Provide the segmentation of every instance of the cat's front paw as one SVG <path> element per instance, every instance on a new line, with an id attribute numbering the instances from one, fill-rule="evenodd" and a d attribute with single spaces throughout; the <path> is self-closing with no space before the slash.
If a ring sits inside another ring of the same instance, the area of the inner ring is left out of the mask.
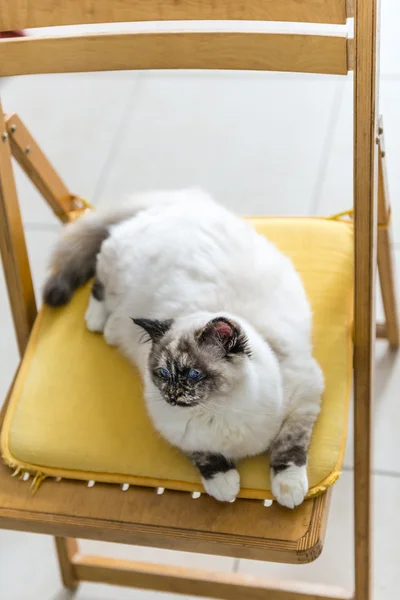
<path id="1" fill-rule="evenodd" d="M 308 490 L 308 480 L 307 476 L 306 465 L 302 466 L 291 465 L 286 468 L 276 473 L 271 469 L 272 492 L 279 503 L 284 506 L 292 509 L 302 503 Z"/>
<path id="2" fill-rule="evenodd" d="M 203 485 L 207 493 L 218 501 L 231 502 L 236 499 L 240 489 L 240 477 L 238 471 L 234 469 L 227 470 L 229 471 L 216 473 L 213 477 L 208 479 L 202 478 Z"/>

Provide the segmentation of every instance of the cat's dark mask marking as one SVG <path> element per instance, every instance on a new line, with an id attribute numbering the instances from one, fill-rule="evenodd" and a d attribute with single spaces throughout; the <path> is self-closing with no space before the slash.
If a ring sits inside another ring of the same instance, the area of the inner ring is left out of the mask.
<path id="1" fill-rule="evenodd" d="M 251 353 L 246 335 L 238 324 L 224 317 L 217 317 L 211 321 L 201 330 L 196 333 L 197 340 L 199 345 L 210 345 L 219 348 L 228 359 L 230 355 L 239 354 L 245 354 L 251 357 Z"/>
<path id="2" fill-rule="evenodd" d="M 236 369 L 234 364 L 230 365 L 235 356 L 244 356 L 250 353 L 246 336 L 239 325 L 224 317 L 220 317 L 212 320 L 201 329 L 196 332 L 175 334 L 171 330 L 172 320 L 133 319 L 134 323 L 141 327 L 149 337 L 148 341 L 152 342 L 149 354 L 149 373 L 153 383 L 157 387 L 165 401 L 171 405 L 184 407 L 195 406 L 203 402 L 213 393 L 228 385 L 233 375 L 231 369 Z M 190 378 L 189 374 L 192 369 L 199 371 L 200 375 L 196 380 Z M 164 375 L 161 370 L 165 371 Z"/>
<path id="3" fill-rule="evenodd" d="M 172 319 L 169 319 L 161 321 L 156 319 L 132 318 L 133 322 L 137 325 L 144 329 L 149 336 L 149 341 L 156 342 L 160 340 L 167 332 L 171 328 L 173 321 Z"/>
<path id="4" fill-rule="evenodd" d="M 195 339 L 185 335 L 180 338 L 177 345 L 175 339 L 171 345 L 168 335 L 153 343 L 149 356 L 149 368 L 150 376 L 163 397 L 169 404 L 183 407 L 194 406 L 203 401 L 219 386 L 220 374 L 215 368 L 207 353 L 201 351 Z M 201 374 L 200 378 L 196 380 L 190 379 L 188 375 L 191 369 L 197 369 Z M 169 376 L 160 376 L 159 368 L 167 369 Z"/>

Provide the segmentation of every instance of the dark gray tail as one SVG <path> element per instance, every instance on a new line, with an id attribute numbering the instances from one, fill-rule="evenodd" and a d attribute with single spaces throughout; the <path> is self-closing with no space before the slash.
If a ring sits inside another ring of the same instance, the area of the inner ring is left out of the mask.
<path id="1" fill-rule="evenodd" d="M 74 223 L 68 227 L 64 235 L 59 241 L 54 252 L 52 262 L 53 273 L 46 282 L 43 293 L 44 302 L 49 305 L 55 307 L 66 304 L 70 299 L 74 291 L 89 280 L 95 273 L 97 255 L 103 242 L 109 235 L 109 230 L 107 226 L 96 219 L 82 218 L 81 222 Z"/>
<path id="2" fill-rule="evenodd" d="M 126 203 L 108 210 L 90 213 L 85 215 L 75 222 L 67 226 L 64 233 L 59 240 L 53 253 L 51 261 L 52 274 L 45 285 L 43 294 L 44 302 L 51 306 L 60 306 L 66 304 L 70 299 L 74 290 L 82 285 L 95 275 L 97 254 L 99 253 L 102 243 L 110 236 L 110 226 L 120 223 L 135 216 L 140 212 L 165 202 L 172 202 L 170 197 L 156 192 L 135 195 Z"/>

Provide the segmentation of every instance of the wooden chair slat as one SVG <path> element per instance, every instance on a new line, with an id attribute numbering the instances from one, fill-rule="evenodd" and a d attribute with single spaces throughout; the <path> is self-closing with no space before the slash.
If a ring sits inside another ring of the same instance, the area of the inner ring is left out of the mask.
<path id="1" fill-rule="evenodd" d="M 246 0 L 182 0 L 178 2 L 174 0 L 120 0 L 113 2 L 106 0 L 80 0 L 29 0 L 0 0 L 0 31 L 39 27 L 118 22 L 180 20 L 253 20 L 341 24 L 345 23 L 348 9 L 346 0 Z"/>
<path id="2" fill-rule="evenodd" d="M 78 36 L 3 40 L 0 45 L 0 76 L 46 73 L 149 69 L 215 69 L 258 70 L 334 74 L 344 74 L 348 73 L 347 36 L 295 34 L 228 32 L 180 32 L 143 32 L 119 34 L 98 34 Z"/>

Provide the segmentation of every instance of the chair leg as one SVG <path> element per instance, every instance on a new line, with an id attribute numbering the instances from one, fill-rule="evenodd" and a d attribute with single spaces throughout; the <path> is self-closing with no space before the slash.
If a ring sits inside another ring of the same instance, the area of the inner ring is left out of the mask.
<path id="1" fill-rule="evenodd" d="M 395 280 L 394 273 L 393 256 L 390 223 L 390 206 L 388 194 L 388 186 L 387 179 L 383 133 L 383 122 L 381 117 L 379 125 L 379 144 L 378 167 L 378 228 L 377 251 L 378 269 L 386 322 L 384 330 L 384 335 L 388 340 L 392 347 L 399 347 L 399 330 Z"/>
<path id="2" fill-rule="evenodd" d="M 78 551 L 78 547 L 77 540 L 72 538 L 67 538 L 55 537 L 55 542 L 58 559 L 62 581 L 64 586 L 68 589 L 74 590 L 78 587 L 79 581 L 76 575 L 73 560 Z"/>
<path id="3" fill-rule="evenodd" d="M 376 143 L 377 109 L 378 105 L 377 82 L 378 61 L 379 11 L 376 0 L 354 0 L 356 50 L 354 60 L 354 224 L 355 244 L 354 361 L 354 482 L 355 600 L 372 600 L 372 548 L 371 523 L 372 501 L 371 486 L 372 440 L 372 412 L 375 330 L 375 310 L 376 248 L 377 222 L 376 217 L 377 195 L 376 179 L 378 156 Z"/>
<path id="4" fill-rule="evenodd" d="M 372 542 L 371 521 L 372 503 L 371 476 L 370 431 L 365 435 L 365 441 L 360 441 L 370 416 L 369 409 L 364 405 L 360 410 L 356 410 L 356 405 L 361 403 L 360 394 L 355 393 L 354 398 L 355 438 L 354 459 L 355 457 L 354 476 L 354 551 L 355 586 L 356 590 L 355 600 L 371 600 L 372 592 Z"/>
<path id="5" fill-rule="evenodd" d="M 11 160 L 11 151 L 10 140 L 0 103 L 0 252 L 2 260 L 18 345 L 21 356 L 24 352 L 29 338 L 30 332 L 36 317 L 36 304 L 25 239 L 19 207 L 17 193 Z"/>

